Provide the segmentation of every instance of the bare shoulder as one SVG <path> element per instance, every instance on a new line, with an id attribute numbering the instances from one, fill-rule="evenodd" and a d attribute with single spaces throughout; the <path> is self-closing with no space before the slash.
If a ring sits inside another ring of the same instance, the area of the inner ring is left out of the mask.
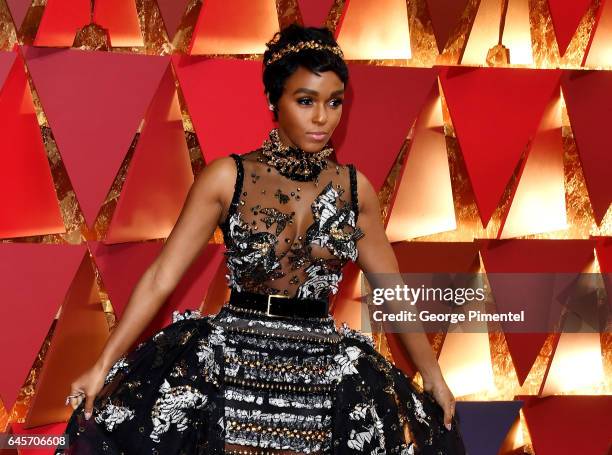
<path id="1" fill-rule="evenodd" d="M 359 208 L 360 212 L 367 212 L 371 210 L 378 211 L 379 209 L 379 204 L 378 195 L 376 191 L 367 176 L 355 167 L 356 172 L 357 192 L 358 192 Z"/>
<path id="2" fill-rule="evenodd" d="M 216 158 L 207 164 L 203 169 L 200 174 L 205 174 L 207 179 L 213 180 L 217 183 L 220 183 L 229 179 L 237 177 L 237 169 L 235 161 L 230 155 Z"/>
<path id="3" fill-rule="evenodd" d="M 195 179 L 193 186 L 195 191 L 202 194 L 206 194 L 209 199 L 214 199 L 224 206 L 228 206 L 233 195 L 234 186 L 237 176 L 237 167 L 234 159 L 230 156 L 219 157 L 211 161 L 200 171 Z"/>

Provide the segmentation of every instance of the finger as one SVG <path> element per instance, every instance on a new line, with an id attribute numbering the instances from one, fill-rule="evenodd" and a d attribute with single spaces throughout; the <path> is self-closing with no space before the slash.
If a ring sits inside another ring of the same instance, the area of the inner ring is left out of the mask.
<path id="1" fill-rule="evenodd" d="M 453 415 L 452 406 L 449 404 L 445 406 L 444 411 L 444 423 L 445 427 L 449 430 L 451 430 L 452 417 Z"/>
<path id="2" fill-rule="evenodd" d="M 74 396 L 69 398 L 69 401 L 73 409 L 77 409 L 83 399 L 82 396 Z"/>
<path id="3" fill-rule="evenodd" d="M 73 409 L 76 409 L 80 403 L 81 396 L 85 393 L 81 391 L 77 391 L 73 390 L 66 398 L 65 405 L 66 405 L 70 404 Z"/>
<path id="4" fill-rule="evenodd" d="M 92 394 L 88 394 L 85 400 L 85 408 L 84 406 L 85 412 L 85 417 L 87 420 L 91 417 L 93 410 L 94 397 Z"/>

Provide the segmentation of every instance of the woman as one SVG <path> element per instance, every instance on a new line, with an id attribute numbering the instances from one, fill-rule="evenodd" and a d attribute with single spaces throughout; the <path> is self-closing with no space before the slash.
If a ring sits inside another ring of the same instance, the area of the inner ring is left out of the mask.
<path id="1" fill-rule="evenodd" d="M 381 223 L 377 195 L 366 177 L 353 166 L 331 162 L 329 140 L 339 122 L 348 70 L 336 41 L 327 28 L 303 28 L 294 24 L 276 34 L 265 52 L 263 78 L 268 102 L 278 124 L 259 150 L 214 160 L 196 178 L 177 222 L 158 257 L 136 285 L 122 319 L 109 338 L 96 365 L 74 381 L 67 401 L 76 409 L 67 425 L 70 447 L 55 453 L 251 454 L 382 453 L 464 454 L 464 449 L 454 413 L 455 400 L 444 379 L 424 333 L 406 335 L 408 349 L 424 380 L 425 392 L 375 350 L 370 338 L 343 325 L 338 329 L 328 311 L 328 298 L 337 292 L 344 264 L 353 260 L 366 273 L 398 273 L 398 265 Z M 174 322 L 121 358 L 149 322 L 219 225 L 223 231 L 231 297 L 215 316 L 203 316 L 195 311 L 175 312 Z"/>

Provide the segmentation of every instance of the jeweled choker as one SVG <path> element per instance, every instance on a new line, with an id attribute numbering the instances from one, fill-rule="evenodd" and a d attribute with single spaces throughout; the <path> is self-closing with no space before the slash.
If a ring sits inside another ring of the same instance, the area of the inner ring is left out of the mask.
<path id="1" fill-rule="evenodd" d="M 318 152 L 307 152 L 299 148 L 284 145 L 280 140 L 278 133 L 278 128 L 273 128 L 269 134 L 269 139 L 265 140 L 261 148 L 263 157 L 258 158 L 258 161 L 263 162 L 270 166 L 274 167 L 280 174 L 292 180 L 305 181 L 310 181 L 316 179 L 322 170 L 328 167 L 326 159 L 333 151 L 332 146 L 327 146 Z"/>

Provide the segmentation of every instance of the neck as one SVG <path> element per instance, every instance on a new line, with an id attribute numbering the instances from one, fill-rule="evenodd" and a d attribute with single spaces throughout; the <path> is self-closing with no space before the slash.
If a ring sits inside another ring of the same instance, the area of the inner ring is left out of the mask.
<path id="1" fill-rule="evenodd" d="M 288 147 L 296 148 L 299 149 L 288 137 L 281 128 L 277 128 L 278 132 L 278 135 L 281 145 Z"/>

